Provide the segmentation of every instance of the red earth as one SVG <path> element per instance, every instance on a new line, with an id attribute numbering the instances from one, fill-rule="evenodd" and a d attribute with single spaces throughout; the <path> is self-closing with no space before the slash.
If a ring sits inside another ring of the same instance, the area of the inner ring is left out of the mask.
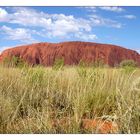
<path id="1" fill-rule="evenodd" d="M 80 128 L 86 132 L 102 134 L 115 134 L 119 132 L 118 124 L 115 122 L 107 120 L 97 119 L 82 119 L 80 123 Z M 72 118 L 63 118 L 61 119 L 53 120 L 52 122 L 52 126 L 55 128 L 59 127 L 58 128 L 61 126 L 65 128 L 69 128 L 70 126 L 70 122 L 72 122 Z"/>
<path id="2" fill-rule="evenodd" d="M 109 65 L 110 66 L 114 66 L 118 65 L 121 61 L 126 60 L 133 60 L 137 62 L 139 66 L 140 64 L 140 54 L 135 51 L 118 46 L 115 45 L 103 44 L 88 42 L 73 41 L 73 42 L 50 43 L 39 43 L 28 45 L 20 46 L 13 48 L 8 49 L 2 52 L 0 56 L 0 61 L 7 57 L 11 57 L 14 56 L 19 57 L 26 61 L 27 62 L 32 65 L 35 65 L 40 64 L 44 66 L 51 66 L 53 65 L 55 60 L 61 58 L 63 58 L 66 65 L 78 65 L 81 60 L 84 62 L 89 63 L 93 63 L 97 60 L 101 60 L 105 62 L 104 63 Z"/>
<path id="3" fill-rule="evenodd" d="M 96 119 L 83 119 L 82 122 L 82 126 L 85 130 L 90 131 L 96 132 L 102 134 L 114 133 L 118 133 L 118 126 L 116 122 L 106 121 L 108 120 Z"/>

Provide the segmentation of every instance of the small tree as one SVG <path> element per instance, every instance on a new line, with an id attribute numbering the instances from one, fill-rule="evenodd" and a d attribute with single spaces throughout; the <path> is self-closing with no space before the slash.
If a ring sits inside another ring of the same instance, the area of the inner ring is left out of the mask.
<path id="1" fill-rule="evenodd" d="M 137 63 L 133 60 L 123 60 L 120 64 L 121 69 L 122 68 L 127 67 L 137 67 Z"/>
<path id="2" fill-rule="evenodd" d="M 58 58 L 60 59 L 56 59 L 54 62 L 54 64 L 52 68 L 55 70 L 62 70 L 64 66 L 64 59 L 62 58 Z"/>

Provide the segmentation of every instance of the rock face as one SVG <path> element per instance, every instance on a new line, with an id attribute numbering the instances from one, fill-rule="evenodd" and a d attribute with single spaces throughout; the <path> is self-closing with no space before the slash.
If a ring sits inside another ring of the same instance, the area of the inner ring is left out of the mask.
<path id="1" fill-rule="evenodd" d="M 110 65 L 110 66 L 114 66 L 118 64 L 123 60 L 127 60 L 130 59 L 136 61 L 140 66 L 140 54 L 139 54 L 135 51 L 123 48 L 119 46 L 104 44 L 95 43 L 87 42 L 82 42 L 74 41 L 76 42 L 72 42 L 52 43 L 38 43 L 29 45 L 21 46 L 5 50 L 0 56 L 0 61 L 7 57 L 11 57 L 14 56 L 19 57 L 23 59 L 29 63 L 29 64 L 34 65 L 40 64 L 45 66 L 49 66 L 53 65 L 55 60 L 60 58 L 64 58 L 64 63 L 67 65 L 77 65 L 80 61 L 81 60 L 87 63 L 92 63 L 96 61 L 97 60 L 101 60 L 105 62 L 103 63 Z"/>

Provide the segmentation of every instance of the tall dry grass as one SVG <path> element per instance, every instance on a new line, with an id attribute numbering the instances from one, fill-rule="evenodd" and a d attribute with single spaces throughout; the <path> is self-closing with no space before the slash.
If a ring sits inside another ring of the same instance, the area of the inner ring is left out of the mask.
<path id="1" fill-rule="evenodd" d="M 81 121 L 83 118 L 90 119 L 100 118 L 104 120 L 108 120 L 114 122 L 118 124 L 118 133 L 140 133 L 140 69 L 134 69 L 130 70 L 113 68 L 95 68 L 81 67 L 76 67 L 65 67 L 60 70 L 54 70 L 51 68 L 36 67 L 34 68 L 8 68 L 0 67 L 0 133 L 100 133 L 97 131 L 91 131 L 81 128 Z"/>

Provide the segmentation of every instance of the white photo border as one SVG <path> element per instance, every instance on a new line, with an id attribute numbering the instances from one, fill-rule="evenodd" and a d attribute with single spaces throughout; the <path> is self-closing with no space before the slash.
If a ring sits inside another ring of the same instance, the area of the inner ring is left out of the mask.
<path id="1" fill-rule="evenodd" d="M 1 0 L 0 2 L 0 6 L 140 6 L 140 0 L 29 0 Z M 41 140 L 45 139 L 50 140 L 72 140 L 140 140 L 140 135 L 138 134 L 105 134 L 107 135 L 99 134 L 78 134 L 80 135 L 69 134 L 63 135 L 65 134 L 37 134 L 39 135 L 33 134 L 28 134 L 30 135 L 23 134 L 13 135 L 7 134 L 9 135 L 1 134 L 0 136 L 0 140 L 32 140 L 30 139 L 36 140 L 40 139 Z"/>
<path id="2" fill-rule="evenodd" d="M 140 139 L 140 135 L 138 134 L 16 134 L 12 135 L 8 134 L 7 135 L 1 134 L 0 137 L 1 140 L 33 140 L 31 139 L 36 140 L 47 140 L 45 139 L 50 140 L 138 140 Z"/>
<path id="3" fill-rule="evenodd" d="M 0 2 L 0 6 L 140 6 L 140 0 L 1 0 Z"/>

